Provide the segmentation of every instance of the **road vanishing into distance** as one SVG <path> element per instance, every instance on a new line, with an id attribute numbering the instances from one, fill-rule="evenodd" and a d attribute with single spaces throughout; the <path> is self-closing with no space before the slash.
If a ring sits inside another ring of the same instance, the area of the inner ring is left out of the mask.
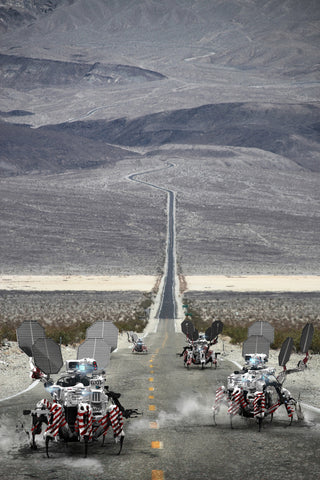
<path id="1" fill-rule="evenodd" d="M 46 457 L 44 441 L 39 435 L 37 451 L 30 449 L 26 432 L 30 427 L 30 416 L 23 417 L 23 409 L 33 409 L 39 400 L 50 397 L 40 383 L 33 389 L 10 400 L 0 402 L 0 424 L 1 478 L 8 480 L 91 480 L 228 480 L 232 478 L 242 480 L 273 480 L 278 477 L 293 480 L 304 480 L 320 478 L 320 420 L 318 412 L 308 411 L 305 420 L 299 422 L 295 418 L 291 427 L 283 406 L 276 412 L 272 424 L 267 418 L 260 433 L 254 420 L 246 420 L 236 417 L 231 428 L 226 408 L 217 416 L 217 425 L 214 425 L 212 411 L 216 388 L 226 384 L 227 376 L 233 371 L 234 365 L 227 360 L 222 342 L 218 342 L 216 351 L 221 352 L 218 368 L 193 366 L 189 369 L 185 368 L 180 354 L 185 344 L 184 334 L 175 331 L 175 319 L 177 307 L 175 296 L 175 278 L 176 274 L 174 224 L 175 194 L 171 191 L 139 179 L 137 172 L 128 178 L 164 191 L 168 197 L 168 228 L 166 261 L 163 286 L 157 316 L 158 330 L 147 335 L 148 354 L 132 354 L 130 344 L 120 347 L 113 352 L 107 370 L 107 382 L 111 390 L 121 393 L 121 402 L 125 408 L 137 408 L 142 415 L 124 421 L 125 439 L 121 454 L 117 455 L 119 447 L 114 441 L 112 431 L 108 432 L 104 446 L 100 440 L 89 445 L 88 457 L 84 459 L 84 445 L 78 444 L 50 443 L 50 458 Z M 298 395 L 290 378 L 286 386 L 294 395 Z"/>
<path id="2" fill-rule="evenodd" d="M 176 167 L 175 165 L 167 162 L 165 167 L 145 171 L 133 174 L 128 177 L 130 180 L 138 182 L 166 193 L 168 198 L 167 206 L 167 242 L 166 257 L 164 269 L 164 278 L 163 287 L 160 293 L 161 297 L 160 304 L 156 317 L 160 319 L 165 319 L 167 318 L 176 319 L 177 301 L 175 297 L 176 265 L 175 238 L 175 192 L 138 178 L 140 175 L 144 175 L 148 173 L 153 173 L 159 170 Z"/>

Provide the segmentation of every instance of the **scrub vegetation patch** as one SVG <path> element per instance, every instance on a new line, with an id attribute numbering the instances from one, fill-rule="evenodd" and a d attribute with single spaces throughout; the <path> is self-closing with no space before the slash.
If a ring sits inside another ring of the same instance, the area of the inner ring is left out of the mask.
<path id="1" fill-rule="evenodd" d="M 221 320 L 224 324 L 223 335 L 230 337 L 232 344 L 241 344 L 247 337 L 248 327 L 253 323 L 259 321 L 266 321 L 273 325 L 275 332 L 275 338 L 271 348 L 277 349 L 281 347 L 284 340 L 289 336 L 293 338 L 295 347 L 298 352 L 300 338 L 302 329 L 306 323 L 313 323 L 315 331 L 311 347 L 312 353 L 320 353 L 320 335 L 319 331 L 320 321 L 320 294 L 314 293 L 275 294 L 271 293 L 260 294 L 244 293 L 220 293 L 188 292 L 188 297 L 184 297 L 184 304 L 188 306 L 189 317 L 199 331 L 204 331 L 215 320 Z"/>
<path id="2" fill-rule="evenodd" d="M 124 331 L 131 331 L 142 332 L 148 321 L 149 308 L 153 302 L 152 293 L 130 292 L 84 293 L 11 293 L 5 292 L 0 295 L 0 341 L 6 339 L 10 341 L 16 341 L 16 328 L 25 320 L 37 320 L 45 329 L 47 337 L 65 345 L 70 345 L 82 342 L 85 338 L 87 327 L 97 321 L 111 321 L 118 328 L 120 333 Z"/>

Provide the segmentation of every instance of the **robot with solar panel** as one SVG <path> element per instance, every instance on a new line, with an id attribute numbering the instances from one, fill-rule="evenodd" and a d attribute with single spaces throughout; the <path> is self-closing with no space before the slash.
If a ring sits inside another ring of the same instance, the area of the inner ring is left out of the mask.
<path id="1" fill-rule="evenodd" d="M 99 321 L 89 327 L 86 333 L 86 339 L 78 348 L 76 360 L 66 360 L 66 371 L 54 380 L 50 377 L 59 373 L 63 363 L 62 355 L 60 346 L 51 339 L 46 338 L 43 327 L 37 321 L 24 321 L 17 330 L 17 337 L 19 346 L 30 358 L 32 379 L 43 382 L 46 391 L 50 397 L 41 399 L 33 410 L 24 410 L 24 415 L 31 415 L 32 423 L 29 435 L 31 439 L 31 448 L 37 449 L 36 436 L 43 432 L 46 448 L 46 453 L 49 458 L 49 442 L 83 442 L 85 447 L 85 456 L 87 456 L 88 444 L 102 437 L 102 444 L 109 429 L 113 430 L 115 441 L 120 443 L 119 455 L 124 441 L 123 418 L 136 417 L 140 413 L 135 409 L 125 409 L 119 401 L 120 394 L 110 391 L 106 384 L 105 369 L 109 363 L 111 353 L 117 348 L 118 330 L 112 322 Z"/>
<path id="2" fill-rule="evenodd" d="M 132 345 L 132 353 L 141 353 L 145 354 L 148 353 L 148 348 L 141 337 L 139 337 L 136 333 L 132 332 L 127 332 L 128 338 L 128 342 L 133 344 Z"/>
<path id="3" fill-rule="evenodd" d="M 243 344 L 242 355 L 246 363 L 241 371 L 236 371 L 227 378 L 227 386 L 222 386 L 217 389 L 213 411 L 214 424 L 216 425 L 216 418 L 223 403 L 227 404 L 232 428 L 232 418 L 236 415 L 246 418 L 255 418 L 260 430 L 264 419 L 269 416 L 272 421 L 273 415 L 280 406 L 284 405 L 291 424 L 295 412 L 298 419 L 303 419 L 300 405 L 283 385 L 288 374 L 300 372 L 306 368 L 309 357 L 308 351 L 311 344 L 314 330 L 312 324 L 306 324 L 303 329 L 300 341 L 300 352 L 305 355 L 296 368 L 290 369 L 286 367 L 294 346 L 293 338 L 289 337 L 285 340 L 280 350 L 278 361 L 283 370 L 277 375 L 274 368 L 267 368 L 270 344 L 274 341 L 274 328 L 267 322 L 257 322 L 249 327 L 247 340 Z"/>
<path id="4" fill-rule="evenodd" d="M 186 319 L 181 324 L 182 331 L 186 336 L 187 344 L 179 355 L 183 356 L 184 364 L 188 369 L 192 365 L 200 365 L 203 370 L 208 363 L 215 368 L 217 368 L 218 362 L 218 356 L 221 352 L 214 352 L 210 347 L 218 343 L 218 335 L 223 331 L 223 323 L 220 321 L 214 321 L 211 326 L 207 328 L 206 333 L 200 336 L 198 331 L 190 320 Z"/>

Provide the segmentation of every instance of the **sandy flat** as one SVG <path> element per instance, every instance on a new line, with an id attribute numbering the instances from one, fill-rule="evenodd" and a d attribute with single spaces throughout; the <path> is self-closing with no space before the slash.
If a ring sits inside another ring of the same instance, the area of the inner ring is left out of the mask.
<path id="1" fill-rule="evenodd" d="M 23 291 L 114 291 L 150 291 L 155 287 L 157 276 L 138 275 L 134 276 L 95 276 L 93 275 L 89 276 L 81 275 L 63 276 L 53 275 L 49 276 L 39 275 L 32 275 L 28 276 L 22 275 L 2 275 L 0 278 L 0 290 Z"/>
<path id="2" fill-rule="evenodd" d="M 226 276 L 218 275 L 216 276 L 186 276 L 185 278 L 187 285 L 187 291 L 224 291 L 247 292 L 320 292 L 320 275 L 290 276 L 280 275 L 259 275 L 237 276 Z"/>
<path id="3" fill-rule="evenodd" d="M 81 275 L 67 276 L 51 275 L 0 275 L 0 290 L 21 291 L 131 291 L 150 291 L 156 286 L 157 280 L 157 276 L 147 275 L 100 276 L 91 275 L 89 276 Z M 224 291 L 247 292 L 320 292 L 320 275 L 298 275 L 294 276 L 276 275 L 257 275 L 239 276 L 208 275 L 204 276 L 185 276 L 187 287 L 186 291 Z"/>

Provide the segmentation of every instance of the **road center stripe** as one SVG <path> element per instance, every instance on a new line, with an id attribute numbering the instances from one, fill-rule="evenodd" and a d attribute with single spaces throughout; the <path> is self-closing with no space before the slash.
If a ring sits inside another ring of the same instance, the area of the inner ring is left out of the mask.
<path id="1" fill-rule="evenodd" d="M 151 443 L 151 447 L 155 449 L 162 449 L 163 447 L 163 442 L 159 441 L 152 441 Z"/>
<path id="2" fill-rule="evenodd" d="M 162 470 L 152 470 L 152 475 L 151 480 L 164 480 L 164 474 Z"/>

